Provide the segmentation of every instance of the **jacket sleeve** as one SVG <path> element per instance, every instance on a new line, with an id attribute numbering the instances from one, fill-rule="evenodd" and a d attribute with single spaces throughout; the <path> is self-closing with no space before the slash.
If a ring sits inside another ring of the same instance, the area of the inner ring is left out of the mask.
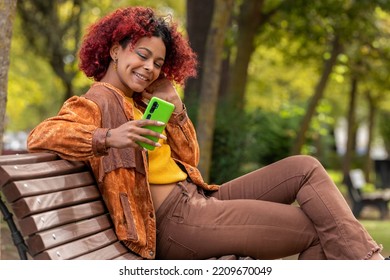
<path id="1" fill-rule="evenodd" d="M 173 158 L 177 159 L 188 164 L 192 166 L 197 166 L 199 162 L 199 147 L 196 135 L 196 132 L 192 123 L 187 114 L 187 110 L 184 108 L 183 112 L 173 114 L 166 128 L 168 143 L 171 147 L 172 153 Z"/>
<path id="2" fill-rule="evenodd" d="M 101 114 L 97 104 L 83 97 L 75 97 L 71 98 L 64 103 L 57 116 L 47 119 L 41 123 L 31 131 L 27 140 L 27 145 L 30 152 L 50 151 L 56 153 L 63 158 L 70 160 L 86 160 L 94 156 L 103 155 L 107 153 L 105 143 L 106 134 L 108 129 L 101 128 Z"/>

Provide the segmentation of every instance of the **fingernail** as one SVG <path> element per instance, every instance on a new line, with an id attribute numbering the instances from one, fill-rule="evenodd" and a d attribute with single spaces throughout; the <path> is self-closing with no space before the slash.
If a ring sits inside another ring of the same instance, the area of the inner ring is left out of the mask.
<path id="1" fill-rule="evenodd" d="M 161 135 L 160 133 L 160 138 L 161 138 L 165 140 L 168 138 L 164 135 L 162 133 Z"/>
<path id="2" fill-rule="evenodd" d="M 161 147 L 161 144 L 158 142 L 156 142 L 155 146 L 157 147 Z"/>
<path id="3" fill-rule="evenodd" d="M 158 125 L 165 125 L 165 123 L 160 121 L 157 121 Z"/>

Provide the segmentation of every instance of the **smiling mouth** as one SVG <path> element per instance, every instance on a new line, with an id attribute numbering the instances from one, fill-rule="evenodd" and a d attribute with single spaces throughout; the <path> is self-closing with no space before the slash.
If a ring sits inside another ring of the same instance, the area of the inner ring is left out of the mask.
<path id="1" fill-rule="evenodd" d="M 144 81 L 148 81 L 150 80 L 146 77 L 136 72 L 134 72 L 135 76 L 140 79 Z"/>

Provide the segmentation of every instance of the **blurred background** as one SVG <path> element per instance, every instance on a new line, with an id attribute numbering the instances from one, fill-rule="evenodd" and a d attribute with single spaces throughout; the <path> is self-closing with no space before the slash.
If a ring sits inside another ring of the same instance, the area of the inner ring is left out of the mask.
<path id="1" fill-rule="evenodd" d="M 65 99 L 85 93 L 92 82 L 78 70 L 78 48 L 86 27 L 104 15 L 120 7 L 141 5 L 151 7 L 179 24 L 199 58 L 198 77 L 188 80 L 185 87 L 178 87 L 197 130 L 201 153 L 200 169 L 206 180 L 212 183 L 221 183 L 290 155 L 299 154 L 312 155 L 320 160 L 352 206 L 352 202 L 345 179 L 353 169 L 363 170 L 365 182 L 361 190 L 368 193 L 382 192 L 390 188 L 390 19 L 390 0 L 324 0 L 320 1 L 298 0 L 163 0 L 156 1 L 92 0 L 27 0 L 23 1 L 1 0 L 0 12 L 4 20 L 8 16 L 8 27 L 0 43 L 1 60 L 7 67 L 0 68 L 0 139 L 3 143 L 0 147 L 3 154 L 26 152 L 26 136 L 39 122 L 57 113 Z M 390 224 L 388 216 L 381 219 L 375 208 L 368 207 L 358 216 L 375 238 L 386 247 L 386 254 L 390 255 Z M 7 243 L 2 234 L 2 248 Z"/>

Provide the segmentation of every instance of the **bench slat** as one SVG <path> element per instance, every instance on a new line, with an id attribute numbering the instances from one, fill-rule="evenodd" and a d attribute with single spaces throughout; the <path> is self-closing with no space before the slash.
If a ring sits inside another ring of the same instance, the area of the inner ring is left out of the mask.
<path id="1" fill-rule="evenodd" d="M 46 162 L 55 160 L 59 158 L 56 154 L 50 153 L 27 153 L 23 154 L 5 155 L 0 156 L 0 164 L 1 166 L 6 165 L 13 165 L 35 163 L 42 162 Z"/>
<path id="2" fill-rule="evenodd" d="M 129 251 L 129 252 L 118 257 L 112 259 L 115 260 L 143 260 L 143 258 Z"/>
<path id="3" fill-rule="evenodd" d="M 89 253 L 78 257 L 73 259 L 78 260 L 108 260 L 116 258 L 128 253 L 128 249 L 126 249 L 124 245 L 118 241 L 118 242 L 112 244 L 108 246 Z"/>
<path id="4" fill-rule="evenodd" d="M 55 160 L 55 161 L 35 163 L 31 164 L 9 165 L 0 166 L 0 187 L 5 186 L 8 182 L 29 179 L 42 178 L 78 172 L 86 169 L 86 165 L 81 162 L 72 162 L 64 160 Z"/>
<path id="5" fill-rule="evenodd" d="M 13 208 L 14 214 L 17 218 L 22 218 L 34 214 L 58 208 L 66 207 L 67 206 L 80 204 L 97 199 L 101 196 L 96 186 L 86 186 L 80 188 L 72 189 L 53 193 L 37 195 L 38 196 L 32 196 L 20 199 L 13 203 L 11 206 Z"/>
<path id="6" fill-rule="evenodd" d="M 59 246 L 48 250 L 40 254 L 36 255 L 34 259 L 41 260 L 49 260 L 47 259 L 56 260 L 61 260 L 72 259 L 79 256 L 101 248 L 109 245 L 117 241 L 117 237 L 112 229 L 107 230 L 96 234 L 82 239 Z"/>
<path id="7" fill-rule="evenodd" d="M 50 153 L 31 153 L 27 154 L 0 156 L 0 189 L 13 210 L 14 216 L 18 218 L 18 223 L 21 233 L 25 236 L 31 257 L 35 259 L 141 259 L 143 258 L 131 253 L 127 247 L 117 240 L 110 217 L 102 200 L 94 178 L 89 169 L 83 162 L 72 162 L 60 159 L 57 155 Z"/>
<path id="8" fill-rule="evenodd" d="M 108 216 L 106 215 L 102 215 L 94 218 L 80 221 L 62 226 L 38 233 L 32 236 L 27 239 L 27 245 L 28 245 L 30 254 L 34 256 L 43 251 L 50 248 L 88 236 L 107 229 L 111 227 L 112 225 Z"/>
<path id="9" fill-rule="evenodd" d="M 29 216 L 20 220 L 19 223 L 21 232 L 25 236 L 30 235 L 37 232 L 72 222 L 90 218 L 96 216 L 102 215 L 107 211 L 102 201 L 93 201 L 95 202 L 86 203 L 79 205 L 64 208 L 50 211 Z"/>
<path id="10" fill-rule="evenodd" d="M 8 202 L 13 202 L 22 197 L 30 196 L 74 188 L 83 186 L 87 186 L 95 183 L 93 176 L 89 172 L 85 171 L 80 173 L 70 174 L 52 177 L 28 180 L 24 180 L 13 182 L 8 184 L 3 187 L 3 193 L 6 198 Z"/>

